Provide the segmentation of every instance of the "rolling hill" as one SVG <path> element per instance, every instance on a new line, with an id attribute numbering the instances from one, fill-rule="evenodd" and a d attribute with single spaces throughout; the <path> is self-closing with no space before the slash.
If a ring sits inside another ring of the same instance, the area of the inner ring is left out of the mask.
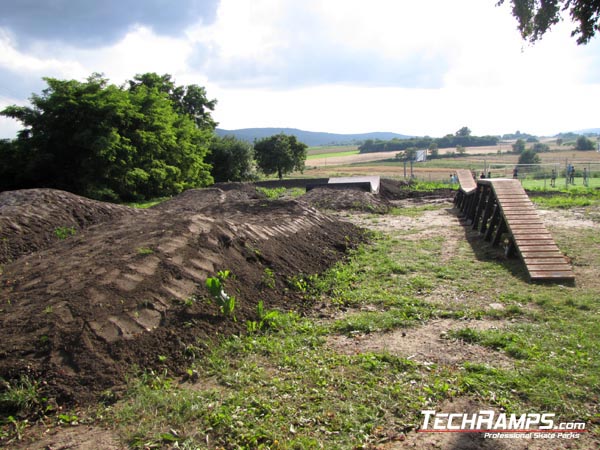
<path id="1" fill-rule="evenodd" d="M 310 146 L 335 145 L 350 144 L 369 139 L 373 139 L 390 140 L 394 138 L 401 139 L 411 138 L 411 136 L 388 132 L 376 132 L 357 134 L 340 134 L 321 132 L 315 132 L 307 131 L 291 128 L 251 128 L 232 130 L 226 130 L 217 128 L 216 132 L 219 136 L 232 135 L 239 139 L 252 142 L 256 139 L 259 139 L 282 133 L 296 136 L 298 140 Z"/>

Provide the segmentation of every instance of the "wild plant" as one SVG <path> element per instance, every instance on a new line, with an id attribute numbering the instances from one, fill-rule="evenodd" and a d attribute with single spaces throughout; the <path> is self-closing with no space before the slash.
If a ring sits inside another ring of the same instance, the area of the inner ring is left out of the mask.
<path id="1" fill-rule="evenodd" d="M 63 240 L 67 238 L 76 234 L 76 229 L 73 227 L 66 227 L 62 226 L 54 229 L 54 233 L 57 238 L 61 240 Z"/>
<path id="2" fill-rule="evenodd" d="M 280 312 L 276 310 L 265 310 L 264 306 L 264 302 L 260 300 L 257 306 L 257 321 L 247 321 L 247 332 L 252 333 L 258 332 L 265 329 L 272 329 L 277 327 L 277 323 L 281 316 Z"/>
<path id="3" fill-rule="evenodd" d="M 224 290 L 224 282 L 232 273 L 228 270 L 223 271 L 219 271 L 216 277 L 209 277 L 206 281 L 206 286 L 222 314 L 228 317 L 232 317 L 235 322 L 236 320 L 234 313 L 236 301 L 235 296 L 229 296 Z"/>

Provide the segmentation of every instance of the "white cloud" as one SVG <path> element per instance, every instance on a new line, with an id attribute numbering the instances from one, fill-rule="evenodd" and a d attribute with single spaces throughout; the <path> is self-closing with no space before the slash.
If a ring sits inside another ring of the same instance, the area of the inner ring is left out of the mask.
<path id="1" fill-rule="evenodd" d="M 508 7 L 496 8 L 493 1 L 469 0 L 425 0 L 418 2 L 403 0 L 303 0 L 221 0 L 214 22 L 208 24 L 199 17 L 196 24 L 170 37 L 137 25 L 112 44 L 90 49 L 41 41 L 31 44 L 26 52 L 16 45 L 17 36 L 0 33 L 0 79 L 11 77 L 10 85 L 31 86 L 17 81 L 38 79 L 44 76 L 83 79 L 93 72 L 103 72 L 116 84 L 145 72 L 171 73 L 177 83 L 206 85 L 209 97 L 219 100 L 215 116 L 223 128 L 262 126 L 293 127 L 332 132 L 393 131 L 409 134 L 444 135 L 467 125 L 477 134 L 520 131 L 547 134 L 574 128 L 595 127 L 592 100 L 598 93 L 600 82 L 599 41 L 579 47 L 569 35 L 571 23 L 560 24 L 533 47 L 522 42 Z M 17 97 L 5 82 L 0 95 Z"/>
<path id="2" fill-rule="evenodd" d="M 68 77 L 74 74 L 82 72 L 83 66 L 77 61 L 70 58 L 60 59 L 49 53 L 49 57 L 42 57 L 24 53 L 16 49 L 15 37 L 6 30 L 0 29 L 0 70 L 5 70 L 30 75 Z"/>

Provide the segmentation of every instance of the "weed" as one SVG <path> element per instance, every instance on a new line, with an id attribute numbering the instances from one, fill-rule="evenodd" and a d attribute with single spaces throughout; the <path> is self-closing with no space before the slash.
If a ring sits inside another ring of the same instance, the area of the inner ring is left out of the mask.
<path id="1" fill-rule="evenodd" d="M 24 416 L 34 415 L 42 411 L 45 407 L 46 399 L 42 396 L 38 382 L 23 375 L 18 381 L 10 382 L 5 381 L 0 378 L 0 385 L 4 385 L 1 393 L 0 391 L 0 410 L 9 414 Z"/>
<path id="2" fill-rule="evenodd" d="M 73 227 L 66 227 L 62 226 L 54 229 L 54 233 L 57 238 L 61 240 L 64 240 L 71 236 L 74 236 L 76 233 L 76 229 Z"/>
<path id="3" fill-rule="evenodd" d="M 276 284 L 275 281 L 274 271 L 270 268 L 266 267 L 264 270 L 261 282 L 262 285 L 268 288 L 273 289 L 274 289 Z"/>
<path id="4" fill-rule="evenodd" d="M 58 417 L 58 423 L 62 425 L 64 424 L 71 425 L 78 425 L 79 418 L 78 416 L 74 414 L 70 414 L 66 413 L 67 414 L 59 414 Z"/>
<path id="5" fill-rule="evenodd" d="M 127 206 L 132 207 L 138 209 L 146 209 L 152 207 L 165 201 L 171 198 L 169 197 L 161 197 L 159 198 L 153 199 L 140 202 L 126 203 Z"/>
<path id="6" fill-rule="evenodd" d="M 283 315 L 279 311 L 275 310 L 271 310 L 267 311 L 264 307 L 264 303 L 261 299 L 257 306 L 257 321 L 247 321 L 247 328 L 248 332 L 253 333 L 268 329 L 277 329 Z"/>
<path id="7" fill-rule="evenodd" d="M 136 249 L 137 253 L 141 255 L 146 255 L 153 254 L 154 252 L 154 250 L 150 248 L 146 247 L 140 247 Z"/>
<path id="8" fill-rule="evenodd" d="M 256 187 L 256 190 L 261 193 L 267 198 L 270 200 L 274 200 L 278 199 L 284 195 L 286 191 L 286 187 L 274 188 Z"/>
<path id="9" fill-rule="evenodd" d="M 232 273 L 228 270 L 217 272 L 217 277 L 209 277 L 206 281 L 206 286 L 222 314 L 228 317 L 232 317 L 235 322 L 236 319 L 234 313 L 236 301 L 235 296 L 229 296 L 224 290 L 224 282 Z"/>
<path id="10" fill-rule="evenodd" d="M 7 434 L 6 432 L 6 437 L 10 437 L 11 435 L 19 441 L 23 440 L 23 434 L 30 422 L 26 419 L 21 421 L 13 416 L 8 416 L 7 421 L 12 428 Z M 3 437 L 1 432 L 0 434 L 0 438 Z"/>

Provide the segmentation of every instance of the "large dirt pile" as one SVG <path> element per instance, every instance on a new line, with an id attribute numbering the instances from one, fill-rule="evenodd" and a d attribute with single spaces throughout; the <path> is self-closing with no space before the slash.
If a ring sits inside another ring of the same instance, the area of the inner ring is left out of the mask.
<path id="1" fill-rule="evenodd" d="M 389 202 L 378 194 L 367 192 L 359 188 L 344 188 L 344 189 L 328 187 L 315 187 L 300 198 L 301 200 L 314 207 L 325 210 L 338 211 L 348 211 L 367 212 L 384 214 L 388 212 L 391 206 Z"/>
<path id="2" fill-rule="evenodd" d="M 46 394 L 60 402 L 94 400 L 101 391 L 119 385 L 134 366 L 142 369 L 167 367 L 173 372 L 184 372 L 192 358 L 207 348 L 214 336 L 245 331 L 245 320 L 254 320 L 257 301 L 264 300 L 266 309 L 300 309 L 304 303 L 299 293 L 289 289 L 286 280 L 290 277 L 320 272 L 340 258 L 349 247 L 360 241 L 362 234 L 355 226 L 323 214 L 302 202 L 292 201 L 265 201 L 250 186 L 240 188 L 193 190 L 157 207 L 142 211 L 94 202 L 61 192 L 46 190 L 4 192 L 0 198 L 0 212 L 5 238 L 33 245 L 20 244 L 6 253 L 13 261 L 4 265 L 0 280 L 0 378 L 14 379 L 27 375 L 44 383 Z M 235 276 L 226 282 L 226 291 L 239 300 L 235 310 L 237 322 L 223 316 L 210 300 L 204 286 L 206 278 L 227 269 Z M 56 226 L 71 226 L 78 229 L 74 236 L 52 242 L 48 237 Z M 274 286 L 267 274 L 274 273 Z"/>
<path id="3" fill-rule="evenodd" d="M 64 191 L 48 189 L 31 189 L 15 191 L 0 192 L 0 265 L 25 255 L 47 247 L 60 240 L 60 229 L 71 229 L 74 233 L 94 224 L 107 222 L 119 217 L 144 214 L 144 212 L 123 206 L 91 200 Z M 72 231 L 65 230 L 66 234 Z"/>

